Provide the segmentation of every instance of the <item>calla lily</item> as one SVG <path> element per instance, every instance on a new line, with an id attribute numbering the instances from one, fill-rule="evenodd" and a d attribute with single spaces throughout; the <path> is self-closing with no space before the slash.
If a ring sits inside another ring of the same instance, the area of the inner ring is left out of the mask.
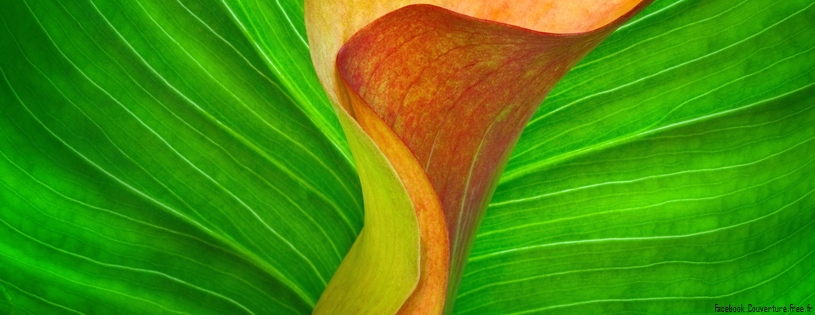
<path id="1" fill-rule="evenodd" d="M 450 312 L 476 229 L 509 155 L 522 130 L 546 94 L 565 73 L 603 39 L 651 2 L 638 0 L 605 2 L 589 1 L 531 1 L 524 3 L 496 2 L 469 3 L 452 1 L 418 5 L 409 2 L 305 1 L 306 21 L 315 68 L 340 120 L 357 161 L 366 200 L 366 217 L 364 230 L 317 304 L 316 313 L 352 314 L 440 314 L 446 307 Z M 393 228 L 418 229 L 420 250 L 416 252 L 415 234 Z M 375 186 L 391 188 L 376 191 Z"/>
<path id="2" fill-rule="evenodd" d="M 485 5 L 399 2 L 378 3 L 229 0 L 8 0 L 0 2 L 0 314 L 200 314 L 421 313 L 486 314 L 635 313 L 686 314 L 736 311 L 811 312 L 815 303 L 815 156 L 815 1 L 656 0 L 652 2 L 611 2 L 599 8 L 581 1 L 494 1 Z"/>

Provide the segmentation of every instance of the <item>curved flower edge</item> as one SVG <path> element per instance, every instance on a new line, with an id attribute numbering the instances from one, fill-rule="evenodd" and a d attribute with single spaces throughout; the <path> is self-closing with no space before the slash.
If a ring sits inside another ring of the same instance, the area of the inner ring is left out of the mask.
<path id="1" fill-rule="evenodd" d="M 349 90 L 348 97 L 354 119 L 382 151 L 395 170 L 414 204 L 414 208 L 418 223 L 421 247 L 420 252 L 420 277 L 416 288 L 398 312 L 400 314 L 439 314 L 444 309 L 449 268 L 449 243 L 445 220 L 439 199 L 429 179 L 416 158 L 410 150 L 398 136 L 359 96 L 354 90 Z"/>
<path id="2" fill-rule="evenodd" d="M 414 210 L 415 206 L 396 172 L 377 146 L 345 111 L 340 109 L 337 113 L 353 154 L 359 172 L 365 207 L 364 219 L 365 225 L 348 253 L 343 260 L 321 296 L 312 314 L 394 314 L 414 290 L 419 279 L 419 255 L 420 245 L 419 228 Z"/>
<path id="3" fill-rule="evenodd" d="M 337 71 L 343 94 L 335 108 L 342 121 L 352 118 L 372 140 L 394 168 L 414 204 L 421 236 L 421 256 L 420 279 L 416 289 L 400 310 L 400 314 L 438 314 L 444 310 L 451 311 L 459 280 L 478 224 L 513 147 L 526 123 L 551 88 L 579 60 L 619 26 L 648 5 L 651 1 L 642 1 L 612 22 L 588 32 L 568 34 L 543 33 L 497 22 L 475 18 L 432 5 L 409 5 L 385 15 L 366 26 L 348 40 L 337 55 Z M 467 125 L 463 128 L 456 123 L 449 124 L 450 116 Z M 530 82 L 522 86 L 516 82 Z"/>

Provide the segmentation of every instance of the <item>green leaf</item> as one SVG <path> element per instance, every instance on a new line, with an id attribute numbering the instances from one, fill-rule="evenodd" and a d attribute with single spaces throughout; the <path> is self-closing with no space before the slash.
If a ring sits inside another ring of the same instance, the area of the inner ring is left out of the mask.
<path id="1" fill-rule="evenodd" d="M 314 78 L 313 73 L 293 73 L 282 79 L 267 68 L 265 61 L 222 4 L 152 1 L 125 3 L 103 1 L 57 2 L 6 1 L 2 4 L 0 88 L 0 281 L 19 313 L 152 313 L 228 314 L 309 313 L 361 228 L 362 203 L 359 181 L 350 161 L 337 144 L 320 131 L 328 127 L 300 107 L 286 82 L 296 75 Z"/>
<path id="2" fill-rule="evenodd" d="M 262 58 L 263 62 L 280 81 L 280 83 L 300 108 L 315 122 L 315 126 L 346 156 L 351 155 L 337 119 L 315 74 L 309 53 L 303 15 L 303 0 L 252 1 L 238 0 L 223 0 L 223 5 L 232 18 L 232 22 L 237 24 L 252 46 Z M 221 16 L 223 20 L 228 16 Z"/>
<path id="3" fill-rule="evenodd" d="M 714 304 L 797 305 L 815 302 L 815 223 L 815 163 L 815 57 L 815 5 L 810 1 L 659 1 L 609 38 L 559 83 L 528 125 L 510 161 L 481 226 L 458 296 L 456 314 L 519 314 L 551 312 L 614 312 L 685 313 L 714 312 Z"/>
<path id="4" fill-rule="evenodd" d="M 342 132 L 310 66 L 300 1 L 45 1 L 0 1 L 0 312 L 15 314 L 309 314 L 362 226 L 362 189 Z M 461 284 L 455 312 L 465 314 L 564 312 L 712 313 L 715 304 L 785 305 L 815 303 L 815 210 L 812 154 L 815 148 L 815 5 L 810 1 L 659 0 L 603 43 L 557 85 L 524 132 L 483 221 Z"/>

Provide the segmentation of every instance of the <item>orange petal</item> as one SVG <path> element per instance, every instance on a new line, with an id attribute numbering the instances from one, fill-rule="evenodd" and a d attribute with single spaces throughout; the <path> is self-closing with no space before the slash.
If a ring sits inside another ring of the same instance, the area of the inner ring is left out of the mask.
<path id="1" fill-rule="evenodd" d="M 426 1 L 406 0 L 381 1 L 375 0 L 304 0 L 305 20 L 311 55 L 317 74 L 332 102 L 347 106 L 347 100 L 340 101 L 344 87 L 339 80 L 334 66 L 337 54 L 350 37 L 365 26 L 386 14 L 406 6 L 420 3 L 434 5 L 473 17 L 517 26 L 538 32 L 557 33 L 575 33 L 591 31 L 615 23 L 621 17 L 644 8 L 643 2 L 649 3 L 653 0 L 572 0 L 568 1 L 556 0 L 503 0 L 481 1 L 431 0 Z"/>
<path id="2" fill-rule="evenodd" d="M 398 174 L 414 205 L 420 230 L 420 278 L 416 289 L 400 310 L 399 314 L 440 314 L 445 304 L 449 266 L 449 248 L 448 237 L 441 205 L 435 191 L 422 168 L 411 151 L 384 121 L 355 93 L 351 92 L 349 96 L 356 120 L 382 151 Z"/>
<path id="3" fill-rule="evenodd" d="M 312 45 L 312 56 L 319 76 L 339 114 L 352 116 L 386 156 L 403 182 L 416 208 L 421 238 L 420 280 L 416 290 L 399 311 L 403 314 L 438 314 L 444 309 L 451 310 L 459 281 L 476 229 L 510 153 L 524 126 L 550 89 L 576 63 L 615 29 L 646 6 L 651 0 L 637 1 L 550 1 L 524 2 L 494 1 L 475 5 L 441 2 L 437 4 L 472 15 L 468 16 L 434 5 L 405 5 L 409 2 L 361 3 L 350 11 L 342 5 L 352 1 L 332 1 L 317 10 L 307 1 L 307 24 Z M 327 65 L 336 55 L 336 68 Z M 499 22 L 516 22 L 515 26 Z"/>

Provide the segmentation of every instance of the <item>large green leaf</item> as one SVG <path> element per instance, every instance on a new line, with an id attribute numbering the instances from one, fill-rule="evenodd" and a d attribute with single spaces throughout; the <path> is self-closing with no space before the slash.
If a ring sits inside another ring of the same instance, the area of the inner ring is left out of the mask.
<path id="1" fill-rule="evenodd" d="M 554 312 L 636 312 L 681 313 L 712 312 L 715 304 L 785 305 L 815 303 L 815 168 L 815 8 L 812 1 L 659 1 L 609 38 L 557 85 L 529 124 L 512 157 L 477 236 L 457 299 L 457 314 L 492 314 Z"/>
<path id="2" fill-rule="evenodd" d="M 274 74 L 223 4 L 155 1 L 123 3 L 111 1 L 3 1 L 2 6 L 0 85 L 0 175 L 0 282 L 17 313 L 49 314 L 58 310 L 85 313 L 161 313 L 222 314 L 309 313 L 361 228 L 362 203 L 359 182 L 347 156 L 317 128 L 326 125 L 295 103 L 302 100 L 286 83 L 295 79 Z"/>
<path id="3" fill-rule="evenodd" d="M 310 66 L 300 1 L 101 1 L 12 1 L 0 3 L 0 313 L 39 314 L 73 313 L 308 314 L 360 230 L 362 221 L 362 191 L 342 134 Z M 815 127 L 815 5 L 810 1 L 659 0 L 597 48 L 554 89 L 525 131 L 483 221 L 459 291 L 455 312 L 469 314 L 579 311 L 684 313 L 711 312 L 716 303 L 772 305 L 815 303 L 815 228 L 813 160 Z"/>

